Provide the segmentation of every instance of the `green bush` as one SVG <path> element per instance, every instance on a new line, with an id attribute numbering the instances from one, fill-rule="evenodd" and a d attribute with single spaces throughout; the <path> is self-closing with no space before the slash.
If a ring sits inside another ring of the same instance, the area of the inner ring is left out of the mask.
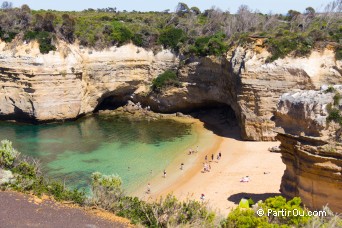
<path id="1" fill-rule="evenodd" d="M 18 164 L 18 165 L 13 168 L 13 172 L 16 173 L 17 173 L 27 178 L 35 178 L 36 176 L 36 167 L 35 167 L 27 162 L 23 161 Z"/>
<path id="2" fill-rule="evenodd" d="M 300 227 L 308 224 L 312 218 L 307 215 L 307 210 L 300 206 L 301 202 L 300 198 L 296 197 L 291 200 L 287 201 L 283 196 L 277 196 L 266 199 L 265 202 L 259 202 L 255 208 L 244 208 L 238 207 L 231 212 L 226 220 L 222 222 L 222 227 L 289 227 Z M 260 216 L 255 212 L 261 210 L 265 213 L 261 216 Z M 282 211 L 289 211 L 293 212 L 296 211 L 296 213 L 286 213 L 282 214 Z M 305 216 L 296 216 L 297 213 L 303 215 Z M 278 214 L 267 213 L 271 211 Z"/>
<path id="3" fill-rule="evenodd" d="M 183 30 L 172 27 L 168 27 L 162 31 L 159 37 L 159 43 L 161 44 L 166 48 L 170 48 L 177 51 L 179 50 L 178 44 L 182 42 L 182 41 L 185 37 L 185 34 Z"/>
<path id="4" fill-rule="evenodd" d="M 342 125 L 342 117 L 340 113 L 339 109 L 333 107 L 329 112 L 329 114 L 327 118 L 327 120 L 328 122 L 333 121 Z"/>
<path id="5" fill-rule="evenodd" d="M 11 142 L 8 140 L 3 140 L 1 141 L 0 152 L 0 167 L 5 168 L 11 168 L 15 160 L 19 155 L 20 153 L 15 150 L 12 146 L 12 142 Z"/>
<path id="6" fill-rule="evenodd" d="M 0 36 L 1 40 L 5 41 L 7 43 L 11 42 L 15 37 L 18 34 L 14 32 L 7 32 L 3 31 L 0 27 Z"/>
<path id="7" fill-rule="evenodd" d="M 43 54 L 46 54 L 50 52 L 51 51 L 55 51 L 56 49 L 57 48 L 53 45 L 52 44 L 52 40 L 53 36 L 52 33 L 51 33 L 44 31 L 27 31 L 24 36 L 24 39 L 30 41 L 30 40 L 34 40 L 36 39 L 38 41 L 39 45 L 40 52 Z"/>
<path id="8" fill-rule="evenodd" d="M 124 25 L 123 23 L 116 21 L 112 23 L 112 32 L 110 36 L 113 41 L 119 45 L 122 45 L 128 42 L 132 39 L 134 34 L 133 34 L 131 30 Z"/>
<path id="9" fill-rule="evenodd" d="M 72 190 L 67 189 L 61 182 L 55 181 L 53 181 L 47 185 L 47 193 L 48 193 L 53 196 L 58 201 L 72 201 L 78 204 L 83 204 L 85 200 L 85 191 L 80 191 L 76 189 Z"/>
<path id="10" fill-rule="evenodd" d="M 228 49 L 228 45 L 224 43 L 225 35 L 221 33 L 217 33 L 216 35 L 212 36 L 200 37 L 196 39 L 194 45 L 190 46 L 189 51 L 192 55 L 193 54 L 200 56 L 205 56 L 212 55 L 219 56 L 225 53 Z"/>
<path id="11" fill-rule="evenodd" d="M 336 48 L 335 51 L 335 56 L 336 60 L 342 60 L 342 47 L 340 46 Z"/>
<path id="12" fill-rule="evenodd" d="M 121 187 L 122 183 L 121 179 L 119 176 L 115 175 L 104 175 L 98 172 L 96 172 L 92 174 L 91 179 L 92 198 L 92 202 L 97 205 L 101 205 L 102 208 L 116 212 L 119 206 L 118 203 L 123 196 L 123 191 Z"/>
<path id="13" fill-rule="evenodd" d="M 237 208 L 230 212 L 226 221 L 221 222 L 221 226 L 225 228 L 236 227 L 243 227 L 247 228 L 252 227 L 272 227 L 268 222 L 266 216 L 262 216 L 260 217 L 255 215 L 255 213 L 253 209 L 249 209 L 237 207 Z M 277 226 L 272 226 L 275 227 Z"/>
<path id="14" fill-rule="evenodd" d="M 267 62 L 272 62 L 276 60 L 276 59 L 283 58 L 289 54 L 293 52 L 296 56 L 304 56 L 309 54 L 310 53 L 314 43 L 312 39 L 305 37 L 301 35 L 293 34 L 288 34 L 290 35 L 285 35 L 274 37 L 271 38 L 266 41 L 266 47 L 267 45 L 269 51 L 271 52 L 272 56 L 268 58 Z"/>
<path id="15" fill-rule="evenodd" d="M 333 98 L 334 102 L 334 105 L 337 106 L 339 105 L 341 98 L 341 94 L 337 92 L 336 92 Z"/>
<path id="16" fill-rule="evenodd" d="M 170 70 L 167 70 L 152 81 L 152 90 L 156 92 L 161 92 L 162 89 L 167 87 L 170 86 L 180 86 L 180 83 L 178 78 L 175 72 Z"/>
<path id="17" fill-rule="evenodd" d="M 278 212 L 282 210 L 287 211 L 296 211 L 296 213 L 306 216 L 297 216 L 292 213 L 283 215 L 282 213 L 278 213 L 277 216 L 272 215 L 268 216 L 268 222 L 270 223 L 281 224 L 290 226 L 295 225 L 293 226 L 305 225 L 311 219 L 310 216 L 306 215 L 307 211 L 300 206 L 301 204 L 301 200 L 299 197 L 295 197 L 291 200 L 287 201 L 284 197 L 280 196 L 275 196 L 277 197 L 273 197 L 266 199 L 264 203 L 259 204 L 259 207 L 263 209 L 266 213 L 270 208 L 270 210 Z"/>
<path id="18" fill-rule="evenodd" d="M 76 189 L 72 190 L 72 191 L 64 187 L 64 186 L 61 182 L 55 181 L 48 182 L 44 177 L 40 175 L 39 170 L 37 163 L 32 160 L 32 163 L 25 157 L 18 156 L 20 153 L 13 149 L 11 141 L 6 140 L 1 141 L 0 154 L 0 167 L 9 168 L 12 172 L 16 174 L 15 177 L 16 177 L 15 182 L 9 183 L 6 186 L 12 189 L 23 192 L 30 192 L 36 195 L 40 196 L 44 194 L 52 195 L 55 199 L 60 201 L 64 200 L 72 201 L 79 204 L 83 204 L 85 200 L 85 194 L 84 190 L 80 191 Z"/>

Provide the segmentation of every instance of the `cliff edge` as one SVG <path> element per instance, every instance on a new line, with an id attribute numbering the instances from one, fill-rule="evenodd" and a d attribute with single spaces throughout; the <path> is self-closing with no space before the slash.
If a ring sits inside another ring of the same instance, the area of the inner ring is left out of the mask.
<path id="1" fill-rule="evenodd" d="M 332 87 L 324 87 L 319 91 L 295 91 L 281 96 L 275 116 L 275 123 L 282 129 L 275 138 L 281 142 L 280 149 L 283 161 L 286 165 L 286 169 L 282 178 L 280 190 L 287 197 L 291 198 L 297 196 L 301 197 L 303 203 L 308 207 L 312 209 L 320 209 L 326 205 L 334 211 L 342 213 L 342 160 L 341 127 L 338 117 L 332 114 L 337 110 L 340 114 L 340 102 L 337 98 L 342 91 L 342 86 L 336 86 Z"/>
<path id="2" fill-rule="evenodd" d="M 0 43 L 0 115 L 2 119 L 10 119 L 36 122 L 72 119 L 94 111 L 104 102 L 110 101 L 119 105 L 128 101 L 139 102 L 145 106 L 150 106 L 153 111 L 167 113 L 192 110 L 217 105 L 225 105 L 230 107 L 234 112 L 242 133 L 242 137 L 247 140 L 274 140 L 275 135 L 274 128 L 273 114 L 280 95 L 292 89 L 317 89 L 324 84 L 331 84 L 342 83 L 342 61 L 336 61 L 333 49 L 328 46 L 324 49 L 312 51 L 309 56 L 300 58 L 291 56 L 266 64 L 266 59 L 271 55 L 263 46 L 264 39 L 258 39 L 253 43 L 244 47 L 238 46 L 233 48 L 223 57 L 194 57 L 186 59 L 173 53 L 169 50 L 163 50 L 157 53 L 130 44 L 119 47 L 113 47 L 99 51 L 81 46 L 77 44 L 68 44 L 62 41 L 57 42 L 57 51 L 51 51 L 47 54 L 40 54 L 37 42 L 12 44 Z M 170 69 L 176 71 L 180 82 L 180 86 L 169 88 L 159 94 L 150 90 L 153 79 L 165 71 Z"/>

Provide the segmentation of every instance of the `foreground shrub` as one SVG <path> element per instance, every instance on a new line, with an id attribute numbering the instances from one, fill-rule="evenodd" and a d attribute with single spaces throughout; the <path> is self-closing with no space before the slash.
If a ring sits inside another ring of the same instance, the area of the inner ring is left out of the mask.
<path id="1" fill-rule="evenodd" d="M 6 183 L 2 188 L 13 189 L 22 192 L 29 192 L 34 194 L 38 196 L 45 194 L 52 196 L 59 201 L 71 201 L 79 204 L 83 204 L 85 200 L 85 191 L 80 191 L 76 189 L 70 190 L 64 186 L 65 185 L 58 181 L 50 181 L 43 177 L 40 170 L 39 164 L 36 160 L 28 158 L 24 156 L 18 156 L 21 154 L 14 149 L 13 149 L 11 141 L 6 140 L 1 141 L 0 154 L 0 167 L 5 168 L 11 170 L 14 174 L 15 180 L 10 183 Z"/>
<path id="2" fill-rule="evenodd" d="M 3 140 L 1 141 L 0 152 L 0 167 L 5 168 L 11 168 L 13 163 L 14 163 L 15 159 L 19 156 L 19 152 L 16 151 L 12 146 L 12 142 L 11 142 L 8 140 Z"/>
<path id="3" fill-rule="evenodd" d="M 121 179 L 119 176 L 115 175 L 104 175 L 98 172 L 96 172 L 92 174 L 91 179 L 91 189 L 93 194 L 92 199 L 92 203 L 96 205 L 98 205 L 105 209 L 113 211 L 117 211 L 118 205 L 119 207 L 118 203 L 123 196 L 123 191 L 121 187 L 122 183 Z"/>

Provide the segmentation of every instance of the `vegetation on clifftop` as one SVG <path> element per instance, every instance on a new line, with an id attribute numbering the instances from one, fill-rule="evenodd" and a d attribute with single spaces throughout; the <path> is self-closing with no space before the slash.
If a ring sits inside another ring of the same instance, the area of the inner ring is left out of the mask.
<path id="1" fill-rule="evenodd" d="M 4 3 L 0 12 L 0 38 L 6 42 L 10 42 L 16 38 L 28 40 L 37 39 L 40 45 L 41 52 L 45 53 L 55 49 L 57 40 L 61 39 L 69 43 L 77 41 L 84 46 L 101 49 L 114 45 L 122 45 L 131 42 L 140 47 L 156 50 L 163 46 L 186 56 L 222 55 L 231 47 L 238 44 L 245 45 L 252 41 L 249 37 L 260 38 L 266 38 L 263 47 L 269 50 L 273 55 L 267 61 L 272 61 L 290 54 L 298 56 L 305 56 L 316 46 L 323 46 L 329 43 L 335 47 L 337 59 L 341 59 L 342 19 L 342 0 L 334 0 L 318 13 L 311 7 L 307 7 L 306 11 L 301 13 L 290 9 L 286 15 L 276 14 L 263 14 L 256 10 L 252 10 L 245 5 L 241 5 L 236 13 L 213 8 L 201 12 L 197 6 L 190 7 L 183 3 L 179 3 L 174 13 L 167 10 L 163 12 L 134 12 L 119 11 L 115 8 L 95 9 L 87 9 L 81 12 L 61 12 L 50 10 L 31 10 L 28 5 L 24 5 L 19 8 L 13 8 L 9 2 Z"/>

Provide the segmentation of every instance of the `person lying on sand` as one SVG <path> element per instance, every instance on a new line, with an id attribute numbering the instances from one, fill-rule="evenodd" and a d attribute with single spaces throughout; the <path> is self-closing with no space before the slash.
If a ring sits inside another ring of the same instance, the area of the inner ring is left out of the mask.
<path id="1" fill-rule="evenodd" d="M 247 176 L 242 178 L 241 177 L 240 182 L 245 183 L 246 183 L 250 181 L 249 176 Z"/>

